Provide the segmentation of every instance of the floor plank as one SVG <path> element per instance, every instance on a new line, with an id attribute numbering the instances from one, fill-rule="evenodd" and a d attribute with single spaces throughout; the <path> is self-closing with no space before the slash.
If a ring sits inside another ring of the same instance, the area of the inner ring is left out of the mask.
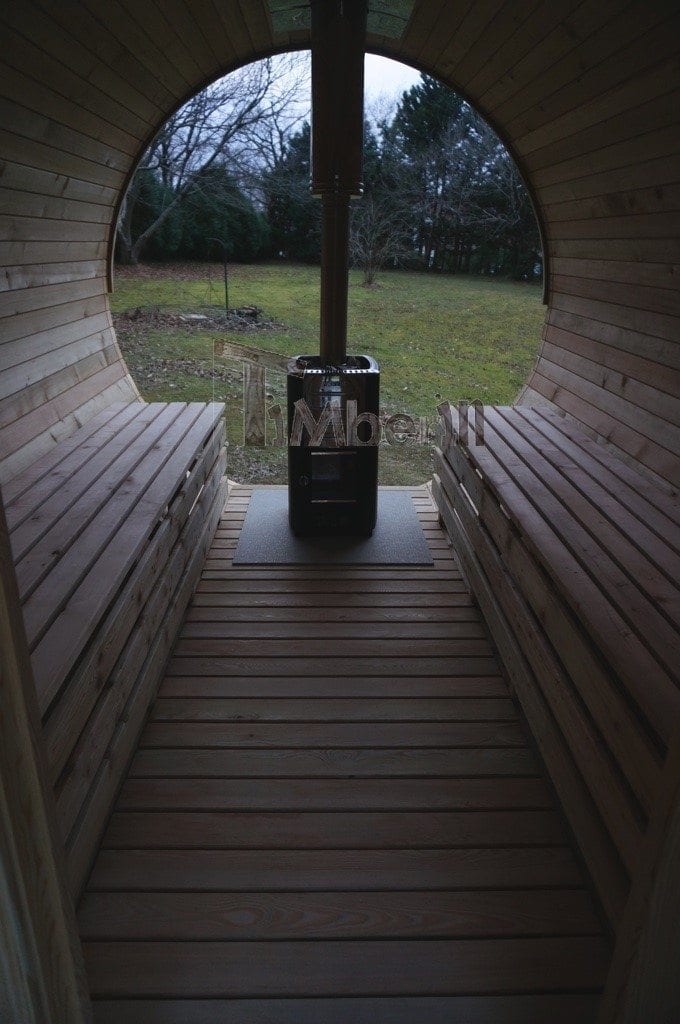
<path id="1" fill-rule="evenodd" d="M 322 995 L 375 995 L 454 994 L 464 988 L 468 993 L 533 992 L 538 985 L 547 990 L 594 990 L 601 982 L 608 957 L 607 945 L 601 937 L 580 937 L 460 940 L 355 940 L 231 942 L 143 942 L 129 941 L 84 943 L 85 961 L 94 998 L 124 996 L 205 998 Z"/>
<path id="2" fill-rule="evenodd" d="M 232 567 L 230 560 L 253 488 L 233 491 L 108 829 L 78 913 L 98 1024 L 268 1024 L 411 1024 L 415 1021 L 558 1024 L 593 1020 L 610 953 L 596 910 L 526 729 L 508 690 L 487 634 L 425 489 L 414 490 L 414 502 L 436 561 L 434 567 L 310 566 Z"/>
<path id="3" fill-rule="evenodd" d="M 457 996 L 340 998 L 197 1000 L 102 1000 L 95 1004 L 95 1024 L 160 1024 L 349 1024 L 414 1024 L 421 1021 L 430 1024 L 451 1024 L 455 1021 L 463 1021 L 467 1024 L 555 1024 L 584 1024 L 595 1019 L 598 998 L 594 995 L 561 993 L 557 995 Z"/>

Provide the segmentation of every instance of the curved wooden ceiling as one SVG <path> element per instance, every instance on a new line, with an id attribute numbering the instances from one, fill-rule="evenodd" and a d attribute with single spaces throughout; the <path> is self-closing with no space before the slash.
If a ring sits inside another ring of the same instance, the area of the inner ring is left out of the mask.
<path id="1" fill-rule="evenodd" d="M 533 191 L 545 230 L 550 259 L 549 302 L 542 350 L 523 400 L 553 402 L 647 470 L 673 484 L 679 484 L 680 372 L 678 269 L 680 206 L 680 134 L 678 127 L 680 16 L 676 3 L 601 0 L 418 0 L 412 5 L 372 2 L 370 49 L 425 69 L 466 94 L 509 144 Z M 132 0 L 23 0 L 2 5 L 3 49 L 0 64 L 0 196 L 2 227 L 0 410 L 3 445 L 0 479 L 7 479 L 104 405 L 137 396 L 113 335 L 107 297 L 107 265 L 115 215 L 126 181 L 145 145 L 174 108 L 205 83 L 240 64 L 271 52 L 308 45 L 304 18 L 282 16 L 303 6 L 278 0 L 161 0 L 140 4 Z"/>

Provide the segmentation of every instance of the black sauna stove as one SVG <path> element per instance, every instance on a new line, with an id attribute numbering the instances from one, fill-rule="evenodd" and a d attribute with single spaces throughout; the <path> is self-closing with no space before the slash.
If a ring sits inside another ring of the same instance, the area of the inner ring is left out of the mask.
<path id="1" fill-rule="evenodd" d="M 299 356 L 289 361 L 287 381 L 288 419 L 289 520 L 295 535 L 371 535 L 376 524 L 377 506 L 379 431 L 379 366 L 372 357 L 347 355 L 339 365 L 326 364 L 320 356 Z"/>
<path id="2" fill-rule="evenodd" d="M 294 357 L 288 364 L 287 384 L 288 406 L 289 519 L 292 530 L 299 535 L 371 535 L 376 523 L 379 434 L 379 366 L 369 355 L 347 355 L 347 311 L 349 260 L 350 200 L 362 195 L 363 117 L 363 78 L 367 16 L 367 0 L 314 0 L 310 3 L 312 71 L 311 193 L 321 201 L 320 355 Z"/>

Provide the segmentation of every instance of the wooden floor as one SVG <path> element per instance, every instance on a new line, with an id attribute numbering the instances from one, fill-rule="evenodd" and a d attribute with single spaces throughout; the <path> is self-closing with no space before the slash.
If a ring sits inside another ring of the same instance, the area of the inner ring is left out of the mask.
<path id="1" fill-rule="evenodd" d="M 232 567 L 231 558 L 249 500 L 249 488 L 233 489 L 149 722 L 109 826 L 78 914 L 98 1024 L 441 1024 L 571 1024 L 592 1021 L 610 952 L 561 820 L 469 593 L 424 488 L 412 493 L 435 560 L 434 567 Z"/>

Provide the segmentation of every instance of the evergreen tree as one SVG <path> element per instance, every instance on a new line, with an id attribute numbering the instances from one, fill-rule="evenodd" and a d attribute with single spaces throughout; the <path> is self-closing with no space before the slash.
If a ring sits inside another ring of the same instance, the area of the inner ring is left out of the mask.
<path id="1" fill-rule="evenodd" d="M 225 166 L 221 164 L 213 166 L 196 178 L 192 192 L 182 207 L 182 233 L 176 254 L 182 258 L 197 260 L 206 260 L 220 258 L 226 254 L 227 259 L 244 262 L 255 260 L 268 252 L 269 244 L 268 225 L 263 215 L 255 209 L 253 203 L 242 191 Z"/>
<path id="2" fill-rule="evenodd" d="M 305 122 L 300 130 L 292 136 L 286 145 L 277 167 L 268 174 L 265 182 L 266 210 L 271 236 L 271 249 L 276 256 L 287 259 L 313 263 L 319 261 L 321 245 L 321 217 L 320 204 L 310 193 L 310 155 L 311 131 L 309 122 Z"/>

